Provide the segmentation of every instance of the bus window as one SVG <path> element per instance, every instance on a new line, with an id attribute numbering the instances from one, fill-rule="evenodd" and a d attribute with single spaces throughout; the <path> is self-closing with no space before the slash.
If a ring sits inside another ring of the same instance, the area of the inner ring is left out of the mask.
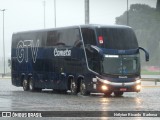
<path id="1" fill-rule="evenodd" d="M 73 29 L 70 28 L 69 29 L 61 30 L 60 33 L 60 39 L 59 37 L 60 41 L 58 42 L 63 43 L 65 44 L 63 45 L 70 46 L 74 46 L 75 42 L 81 40 L 80 35 L 79 29 L 75 28 L 71 28 Z"/>
<path id="2" fill-rule="evenodd" d="M 85 28 L 83 28 L 82 31 L 82 33 L 84 44 L 96 45 L 96 40 L 95 33 L 93 29 Z"/>
<path id="3" fill-rule="evenodd" d="M 133 49 L 138 48 L 138 45 L 136 37 L 132 29 L 126 28 L 97 28 L 96 30 L 98 38 L 97 39 L 100 37 L 103 37 L 104 41 L 104 43 L 99 45 L 101 46 L 100 47 L 106 48 L 109 49 L 118 49 L 122 50 L 127 49 Z"/>
<path id="4" fill-rule="evenodd" d="M 47 34 L 47 41 L 46 46 L 54 46 L 58 43 L 59 39 L 59 33 L 56 31 L 49 31 Z"/>

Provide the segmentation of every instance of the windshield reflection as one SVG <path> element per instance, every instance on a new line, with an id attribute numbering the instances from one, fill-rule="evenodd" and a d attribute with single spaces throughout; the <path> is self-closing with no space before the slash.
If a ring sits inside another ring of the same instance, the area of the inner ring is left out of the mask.
<path id="1" fill-rule="evenodd" d="M 125 75 L 131 74 L 135 74 L 139 72 L 140 68 L 139 65 L 140 67 L 139 63 L 140 64 L 139 60 L 139 56 L 138 54 L 136 55 L 105 55 L 102 64 L 103 70 L 102 68 L 102 73 L 109 74 Z"/>

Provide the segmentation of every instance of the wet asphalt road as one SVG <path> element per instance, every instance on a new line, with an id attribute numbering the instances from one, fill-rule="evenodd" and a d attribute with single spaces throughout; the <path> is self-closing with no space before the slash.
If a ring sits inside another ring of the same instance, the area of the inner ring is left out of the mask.
<path id="1" fill-rule="evenodd" d="M 112 96 L 110 97 L 106 97 L 102 95 L 94 95 L 86 96 L 76 95 L 62 94 L 54 93 L 50 90 L 46 91 L 46 90 L 41 91 L 43 92 L 27 92 L 23 91 L 22 87 L 16 87 L 11 85 L 11 80 L 9 79 L 0 79 L 0 111 L 159 111 L 160 109 L 160 87 L 159 83 L 155 87 L 154 82 L 143 82 L 142 85 L 143 85 L 142 89 L 140 93 L 126 93 L 121 97 L 116 97 Z M 141 118 L 137 120 L 141 120 L 143 118 Z M 78 119 L 82 119 L 80 118 L 75 118 Z M 59 119 L 61 118 L 56 118 Z M 112 118 L 107 118 L 110 119 Z"/>

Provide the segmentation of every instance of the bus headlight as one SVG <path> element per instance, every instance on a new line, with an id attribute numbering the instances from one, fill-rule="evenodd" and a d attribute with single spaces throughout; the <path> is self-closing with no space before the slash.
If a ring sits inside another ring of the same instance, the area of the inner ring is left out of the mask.
<path id="1" fill-rule="evenodd" d="M 136 88 L 136 90 L 141 90 L 141 85 L 137 85 Z"/>
<path id="2" fill-rule="evenodd" d="M 103 86 L 102 84 L 101 89 L 104 91 L 108 90 L 108 87 L 104 85 Z"/>
<path id="3" fill-rule="evenodd" d="M 135 81 L 137 82 L 135 83 L 140 84 L 141 83 L 141 79 Z"/>

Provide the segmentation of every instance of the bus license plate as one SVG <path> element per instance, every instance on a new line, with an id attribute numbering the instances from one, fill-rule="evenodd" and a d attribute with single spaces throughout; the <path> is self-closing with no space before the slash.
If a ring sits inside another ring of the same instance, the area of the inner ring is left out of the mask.
<path id="1" fill-rule="evenodd" d="M 127 91 L 127 88 L 120 88 L 120 91 Z"/>

